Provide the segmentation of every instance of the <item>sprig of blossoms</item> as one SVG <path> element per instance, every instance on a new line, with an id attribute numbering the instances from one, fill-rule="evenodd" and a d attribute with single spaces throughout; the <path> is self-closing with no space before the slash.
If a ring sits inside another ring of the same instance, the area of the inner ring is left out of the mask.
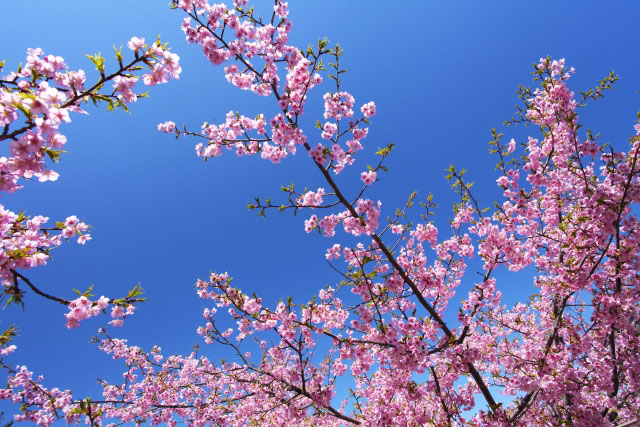
<path id="1" fill-rule="evenodd" d="M 0 157 L 0 192 L 12 193 L 22 188 L 22 180 L 36 178 L 41 182 L 57 180 L 59 174 L 51 168 L 48 161 L 59 162 L 67 139 L 60 131 L 61 124 L 71 122 L 71 113 L 87 114 L 80 106 L 91 99 L 94 103 L 106 102 L 109 109 L 118 108 L 127 109 L 127 104 L 135 102 L 139 96 L 134 90 L 139 77 L 135 75 L 145 64 L 151 72 L 142 76 L 144 83 L 150 85 L 167 82 L 172 78 L 178 78 L 181 71 L 178 56 L 168 51 L 167 45 L 157 41 L 147 47 L 143 38 L 133 37 L 127 44 L 134 54 L 133 60 L 125 64 L 121 50 L 115 51 L 119 68 L 107 75 L 104 58 L 98 54 L 89 56 L 99 74 L 97 81 L 88 86 L 85 70 L 70 71 L 62 57 L 44 54 L 42 49 L 28 49 L 25 66 L 0 78 L 0 141 L 8 140 L 9 155 Z M 0 204 L 0 280 L 15 302 L 21 302 L 21 292 L 18 285 L 19 279 L 27 280 L 16 271 L 45 265 L 50 257 L 50 250 L 60 245 L 63 239 L 77 238 L 78 244 L 84 244 L 92 238 L 87 231 L 89 226 L 73 215 L 51 227 L 44 227 L 49 218 L 39 215 L 31 218 L 12 212 Z M 84 303 L 78 300 L 72 309 L 67 325 L 74 325 L 91 311 L 82 309 Z M 113 91 L 104 90 L 110 80 L 113 84 Z"/>
<path id="2" fill-rule="evenodd" d="M 14 271 L 21 269 L 29 269 L 46 264 L 50 257 L 49 251 L 61 244 L 63 238 L 68 239 L 76 237 L 79 244 L 85 244 L 92 237 L 86 232 L 89 226 L 74 216 L 67 217 L 64 222 L 59 222 L 53 227 L 48 228 L 44 226 L 50 219 L 40 215 L 30 218 L 21 213 L 17 214 L 5 209 L 0 204 L 0 281 L 7 288 L 16 287 Z"/>
<path id="3" fill-rule="evenodd" d="M 4 127 L 0 140 L 9 140 L 9 157 L 0 157 L 0 191 L 11 193 L 21 188 L 20 180 L 35 177 L 40 181 L 57 180 L 58 174 L 47 166 L 46 160 L 58 161 L 68 138 L 60 132 L 60 124 L 72 122 L 70 113 L 87 113 L 79 107 L 90 98 L 96 102 L 107 102 L 110 108 L 126 108 L 126 104 L 136 102 L 137 96 L 133 89 L 138 79 L 134 74 L 141 62 L 151 68 L 151 76 L 145 79 L 146 86 L 166 82 L 171 78 L 178 78 L 180 73 L 179 57 L 168 51 L 166 45 L 156 42 L 150 47 L 145 49 L 144 40 L 134 37 L 128 43 L 136 55 L 127 65 L 123 64 L 122 54 L 118 51 L 116 55 L 120 65 L 112 74 L 106 75 L 104 60 L 100 55 L 89 56 L 101 76 L 89 89 L 85 88 L 87 76 L 84 70 L 70 71 L 61 56 L 46 55 L 40 48 L 27 50 L 26 64 L 17 71 L 8 74 L 0 79 L 0 125 Z M 113 93 L 99 91 L 109 80 L 113 80 Z M 23 124 L 17 124 L 22 115 Z M 21 127 L 12 129 L 16 124 Z"/>
<path id="4" fill-rule="evenodd" d="M 208 138 L 208 143 L 199 143 L 196 147 L 197 155 L 206 158 L 221 156 L 222 147 L 235 148 L 238 155 L 254 155 L 260 153 L 261 157 L 279 164 L 286 156 L 295 154 L 298 146 L 303 145 L 319 164 L 324 164 L 327 158 L 325 150 L 329 151 L 333 172 L 339 173 L 354 161 L 352 154 L 362 149 L 361 140 L 367 135 L 367 129 L 357 126 L 375 114 L 375 105 L 372 101 L 361 107 L 363 116 L 349 124 L 347 134 L 354 136 L 343 146 L 337 143 L 329 149 L 320 143 L 312 150 L 308 150 L 308 139 L 296 122 L 303 113 L 308 92 L 324 81 L 318 71 L 323 70 L 321 56 L 330 54 L 338 55 L 339 49 L 327 49 L 327 40 L 319 40 L 317 51 L 300 51 L 297 47 L 287 44 L 291 23 L 288 19 L 288 3 L 276 1 L 271 22 L 265 24 L 255 16 L 253 10 L 242 2 L 234 2 L 235 7 L 231 8 L 223 4 L 210 4 L 205 1 L 174 1 L 174 6 L 184 10 L 189 16 L 181 23 L 187 42 L 199 44 L 205 55 L 214 66 L 223 65 L 232 59 L 236 62 L 224 66 L 225 78 L 232 84 L 242 90 L 249 90 L 260 96 L 274 95 L 282 112 L 267 120 L 272 129 L 265 129 L 264 115 L 259 119 L 262 123 L 257 125 L 248 118 L 237 113 L 229 113 L 224 124 L 216 125 L 204 124 L 202 133 L 186 132 Z M 341 91 L 325 94 L 325 118 L 337 121 L 354 116 L 355 99 L 350 93 Z M 323 127 L 322 138 L 329 139 L 339 137 L 337 123 L 328 122 Z M 172 132 L 176 129 L 161 123 L 157 129 L 163 132 Z"/>
<path id="5" fill-rule="evenodd" d="M 109 304 L 109 299 L 103 296 L 102 296 L 95 302 L 90 301 L 86 296 L 80 296 L 80 297 L 70 302 L 68 307 L 70 311 L 65 316 L 67 320 L 66 327 L 70 329 L 79 326 L 79 322 L 88 318 L 96 316 L 103 310 L 107 308 Z"/>

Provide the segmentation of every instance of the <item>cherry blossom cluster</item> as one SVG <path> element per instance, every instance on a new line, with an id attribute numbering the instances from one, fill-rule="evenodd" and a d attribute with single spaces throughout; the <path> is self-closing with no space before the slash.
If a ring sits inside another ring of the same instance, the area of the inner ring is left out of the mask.
<path id="1" fill-rule="evenodd" d="M 0 231 L 1 237 L 0 244 L 3 248 L 0 252 L 0 279 L 8 292 L 17 286 L 15 272 L 19 270 L 28 269 L 46 264 L 50 257 L 49 250 L 60 245 L 63 239 L 70 239 L 76 237 L 79 244 L 85 244 L 92 237 L 87 233 L 88 227 L 84 222 L 79 221 L 76 216 L 70 216 L 63 222 L 51 227 L 46 227 L 49 218 L 38 215 L 31 218 L 6 210 L 0 204 Z"/>
<path id="2" fill-rule="evenodd" d="M 0 140 L 9 140 L 9 157 L 0 157 L 0 191 L 13 192 L 21 188 L 18 180 L 36 178 L 40 181 L 56 181 L 58 173 L 48 168 L 46 162 L 47 157 L 57 161 L 67 140 L 59 130 L 60 124 L 71 122 L 70 113 L 87 113 L 79 107 L 90 98 L 98 101 L 106 99 L 117 99 L 126 104 L 136 101 L 137 97 L 133 90 L 138 78 L 132 74 L 139 62 L 150 66 L 150 73 L 143 76 L 144 84 L 149 85 L 166 82 L 171 78 L 178 78 L 180 73 L 179 58 L 157 42 L 145 49 L 144 39 L 133 37 L 128 46 L 134 51 L 135 57 L 128 65 L 122 65 L 122 53 L 119 57 L 121 65 L 116 72 L 108 76 L 104 75 L 104 58 L 97 56 L 91 57 L 101 74 L 101 79 L 86 90 L 85 86 L 87 77 L 84 70 L 69 71 L 62 57 L 45 54 L 41 49 L 28 49 L 25 66 L 0 78 L 0 125 L 4 127 Z M 113 81 L 114 93 L 98 94 L 99 87 L 109 80 Z M 16 126 L 21 116 L 25 121 L 18 129 L 12 130 L 10 126 Z"/>
<path id="3" fill-rule="evenodd" d="M 371 185 L 376 181 L 377 175 L 376 171 L 372 170 L 368 170 L 370 171 L 362 172 L 361 175 L 361 180 L 367 185 Z"/>
<path id="4" fill-rule="evenodd" d="M 65 316 L 67 318 L 66 327 L 70 329 L 79 326 L 80 321 L 96 316 L 102 312 L 106 311 L 107 307 L 113 302 L 108 298 L 102 296 L 96 301 L 91 301 L 85 296 L 81 296 L 68 304 L 69 311 Z M 113 319 L 108 323 L 113 326 L 123 326 L 123 321 L 127 315 L 132 315 L 136 307 L 132 304 L 127 304 L 125 308 L 122 304 L 113 304 L 111 311 L 111 316 Z"/>
<path id="5" fill-rule="evenodd" d="M 225 123 L 217 126 L 204 123 L 201 135 L 209 139 L 208 143 L 196 145 L 197 155 L 206 158 L 220 156 L 222 147 L 235 148 L 238 155 L 250 155 L 260 153 L 261 157 L 277 164 L 289 154 L 295 154 L 298 145 L 307 145 L 307 137 L 298 125 L 298 117 L 303 114 L 308 92 L 315 86 L 322 83 L 320 57 L 330 53 L 324 41 L 319 44 L 317 52 L 303 53 L 296 47 L 287 44 L 291 23 L 288 19 L 288 4 L 279 0 L 275 2 L 272 20 L 267 23 L 255 16 L 253 10 L 242 2 L 234 2 L 234 8 L 221 4 L 211 4 L 206 1 L 175 1 L 174 5 L 190 15 L 181 23 L 188 42 L 200 45 L 205 55 L 215 67 L 232 59 L 236 62 L 224 67 L 226 80 L 242 90 L 249 90 L 260 96 L 274 95 L 282 112 L 269 119 L 270 133 L 265 128 L 265 116 L 253 121 L 244 116 L 232 113 L 228 114 Z M 355 160 L 350 156 L 362 148 L 360 141 L 367 135 L 367 128 L 360 128 L 358 124 L 374 115 L 376 111 L 375 105 L 372 101 L 361 107 L 363 118 L 350 123 L 348 133 L 352 135 L 345 148 L 337 142 L 338 120 L 353 116 L 354 98 L 348 92 L 325 93 L 325 119 L 334 119 L 336 123 L 326 122 L 321 137 L 335 140 L 331 148 L 319 144 L 309 153 L 319 164 L 326 164 L 328 153 L 333 171 L 338 174 Z M 175 126 L 159 124 L 158 129 L 163 132 L 175 132 Z M 285 63 L 285 70 L 279 70 L 280 63 Z"/>
<path id="6" fill-rule="evenodd" d="M 107 308 L 109 304 L 109 299 L 102 296 L 95 302 L 90 301 L 86 296 L 80 296 L 80 297 L 70 302 L 68 307 L 70 311 L 65 316 L 67 319 L 66 327 L 70 329 L 79 326 L 79 322 L 85 319 L 96 316 L 103 310 Z"/>
<path id="7" fill-rule="evenodd" d="M 323 115 L 325 119 L 333 119 L 340 120 L 344 118 L 349 118 L 354 115 L 353 108 L 355 101 L 354 97 L 347 92 L 338 92 L 336 93 L 326 93 L 323 98 L 325 102 L 324 105 L 325 110 Z"/>
<path id="8" fill-rule="evenodd" d="M 351 122 L 348 135 L 352 138 L 346 141 L 346 151 L 343 146 L 337 143 L 332 145 L 329 154 L 330 159 L 332 162 L 331 167 L 335 174 L 341 173 L 347 165 L 352 165 L 354 161 L 354 154 L 363 149 L 362 141 L 368 134 L 368 128 L 360 128 L 356 123 L 352 123 Z"/>
<path id="9" fill-rule="evenodd" d="M 297 205 L 304 207 L 316 207 L 322 205 L 323 201 L 323 197 L 325 194 L 324 188 L 318 188 L 317 192 L 309 191 L 299 197 L 297 201 Z"/>
<path id="10" fill-rule="evenodd" d="M 14 421 L 29 421 L 40 426 L 49 426 L 61 417 L 57 410 L 66 408 L 68 413 L 73 412 L 72 397 L 71 393 L 67 390 L 63 391 L 56 388 L 47 389 L 40 384 L 45 379 L 41 376 L 34 379 L 33 372 L 29 371 L 25 366 L 17 366 L 15 370 L 11 369 L 6 388 L 0 390 L 0 398 L 11 401 L 17 404 L 22 404 L 24 409 L 21 414 L 14 415 Z M 78 416 L 72 417 L 68 421 L 79 418 Z"/>
<path id="11" fill-rule="evenodd" d="M 175 122 L 169 121 L 166 122 L 158 124 L 158 130 L 164 133 L 174 133 L 176 130 L 176 126 Z"/>
<path id="12" fill-rule="evenodd" d="M 114 319 L 109 322 L 110 325 L 115 326 L 122 326 L 125 318 L 133 314 L 136 307 L 132 304 L 127 304 L 126 307 L 120 304 L 113 305 L 110 315 Z"/>
<path id="13" fill-rule="evenodd" d="M 258 150 L 258 143 L 245 139 L 241 141 L 236 139 L 255 129 L 261 133 L 265 132 L 266 121 L 263 115 L 254 120 L 244 116 L 235 114 L 231 110 L 226 117 L 226 122 L 220 126 L 203 124 L 202 135 L 210 139 L 207 145 L 201 144 L 196 145 L 196 153 L 200 156 L 206 158 L 221 156 L 223 146 L 226 146 L 228 149 L 235 148 L 238 155 L 249 154 L 255 154 Z"/>
<path id="14" fill-rule="evenodd" d="M 312 215 L 309 219 L 305 220 L 304 225 L 305 231 L 309 233 L 319 227 L 325 237 L 331 237 L 335 235 L 335 228 L 338 224 L 342 223 L 345 232 L 356 236 L 373 234 L 379 228 L 379 221 L 381 201 L 374 202 L 368 199 L 361 199 L 356 203 L 353 212 L 346 210 L 336 214 L 330 214 L 320 218 L 316 215 Z M 311 206 L 318 206 L 323 200 L 318 198 L 317 193 L 307 192 L 298 202 L 300 207 Z M 319 200 L 320 203 L 315 203 Z"/>

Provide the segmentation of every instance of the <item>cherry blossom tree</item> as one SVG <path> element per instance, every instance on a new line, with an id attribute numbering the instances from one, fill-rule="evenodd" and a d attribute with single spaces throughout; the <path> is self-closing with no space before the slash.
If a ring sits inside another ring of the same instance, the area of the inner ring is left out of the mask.
<path id="1" fill-rule="evenodd" d="M 561 60 L 543 58 L 533 66 L 537 89 L 520 88 L 523 105 L 510 123 L 527 123 L 540 132 L 524 141 L 505 140 L 494 130 L 491 148 L 497 159 L 502 200 L 490 209 L 480 205 L 462 171 L 451 166 L 448 177 L 459 198 L 448 230 L 439 230 L 431 219 L 434 203 L 430 197 L 420 202 L 423 212 L 415 215 L 416 193 L 386 221 L 381 218 L 381 201 L 366 197 L 383 172 L 393 146 L 378 148 L 379 163 L 360 171 L 359 191 L 347 191 L 341 175 L 367 147 L 368 124 L 375 119 L 376 107 L 372 100 L 359 103 L 340 85 L 342 49 L 323 40 L 303 50 L 289 44 L 288 4 L 278 0 L 267 18 L 261 18 L 245 0 L 235 0 L 233 5 L 211 4 L 206 0 L 173 0 L 172 7 L 184 15 L 182 27 L 188 42 L 199 45 L 212 66 L 224 65 L 225 78 L 236 87 L 273 100 L 279 112 L 250 117 L 231 110 L 220 124 L 204 123 L 197 131 L 168 121 L 157 125 L 160 131 L 197 140 L 195 153 L 206 161 L 230 150 L 241 156 L 257 156 L 274 163 L 286 162 L 288 156 L 302 153 L 325 182 L 324 187 L 300 191 L 293 185 L 282 187 L 284 202 L 258 199 L 248 207 L 265 216 L 271 210 L 305 213 L 304 230 L 331 238 L 325 257 L 342 278 L 303 304 L 283 300 L 274 307 L 232 285 L 228 273 L 214 273 L 196 283 L 198 295 L 208 302 L 198 334 L 212 350 L 165 357 L 158 346 L 146 351 L 101 329 L 98 346 L 125 365 L 123 382 L 103 382 L 103 397 L 80 399 L 67 390 L 49 387 L 24 366 L 9 364 L 10 332 L 2 336 L 2 363 L 10 377 L 0 396 L 23 406 L 17 418 L 46 426 L 59 419 L 96 426 L 133 423 L 237 426 L 250 425 L 281 426 L 554 425 L 607 426 L 637 419 L 640 382 L 640 317 L 639 298 L 640 226 L 634 211 L 640 198 L 640 123 L 631 128 L 628 150 L 619 153 L 580 128 L 577 112 L 588 100 L 599 99 L 618 79 L 613 73 L 578 96 L 567 85 L 574 71 Z M 66 118 L 58 110 L 71 107 L 89 93 L 60 77 L 56 94 L 35 81 L 48 74 L 19 73 L 2 81 L 5 135 L 13 135 L 14 160 L 31 159 L 28 175 L 49 180 L 56 176 L 45 167 L 44 155 L 59 147 L 60 135 L 37 124 Z M 517 271 L 535 270 L 535 295 L 511 307 L 502 303 L 497 270 Z M 177 76 L 177 60 L 157 45 L 147 48 L 138 38 L 130 41 L 136 60 L 157 61 L 143 80 L 150 85 Z M 7 219 L 6 236 L 34 234 L 51 238 L 42 218 L 26 219 L 2 213 Z M 134 100 L 130 69 L 122 66 L 112 77 L 115 92 L 98 99 L 125 104 Z M 309 92 L 324 86 L 324 115 L 312 129 L 303 129 L 302 120 Z M 82 297 L 69 303 L 68 326 L 100 312 L 113 300 L 92 301 Z M 472 257 L 480 258 L 483 272 L 459 306 L 456 291 Z M 56 227 L 62 237 L 85 236 L 86 227 L 72 217 Z M 12 163 L 5 159 L 3 177 L 10 187 L 26 175 Z M 5 285 L 9 289 L 25 278 L 15 269 L 38 265 L 34 262 L 9 266 Z M 7 128 L 18 116 L 17 108 L 27 119 L 26 128 L 18 133 Z M 38 67 L 62 61 L 42 59 L 40 51 L 29 52 Z M 213 361 L 217 349 L 225 349 L 232 359 Z M 129 303 L 116 303 L 116 325 Z M 450 311 L 457 312 L 457 323 L 444 320 Z M 230 317 L 233 328 L 222 327 Z"/>

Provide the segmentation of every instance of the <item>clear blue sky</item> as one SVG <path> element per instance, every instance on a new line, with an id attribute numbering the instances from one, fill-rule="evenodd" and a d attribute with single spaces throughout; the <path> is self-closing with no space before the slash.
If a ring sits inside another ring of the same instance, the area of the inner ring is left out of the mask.
<path id="1" fill-rule="evenodd" d="M 96 294 L 119 297 L 139 281 L 150 298 L 122 328 L 111 332 L 147 349 L 158 343 L 166 353 L 189 353 L 192 344 L 201 343 L 194 329 L 200 324 L 202 303 L 194 293 L 194 281 L 212 270 L 230 272 L 238 287 L 261 294 L 268 303 L 290 295 L 302 303 L 322 286 L 340 281 L 323 260 L 326 247 L 340 241 L 305 234 L 302 222 L 307 215 L 275 214 L 260 219 L 244 207 L 255 196 L 278 196 L 280 185 L 292 183 L 317 189 L 321 180 L 306 154 L 288 159 L 278 166 L 259 159 L 236 158 L 231 152 L 205 164 L 195 156 L 193 139 L 176 140 L 155 130 L 157 123 L 168 119 L 196 130 L 203 121 L 221 120 L 230 108 L 250 116 L 261 111 L 273 112 L 270 102 L 227 85 L 221 69 L 210 66 L 196 45 L 187 45 L 179 28 L 183 16 L 158 0 L 100 2 L 35 0 L 3 3 L 0 24 L 5 71 L 14 70 L 31 46 L 64 57 L 71 69 L 93 70 L 84 54 L 100 51 L 109 60 L 113 44 L 124 44 L 133 35 L 152 40 L 158 33 L 180 55 L 183 69 L 181 80 L 151 89 L 151 97 L 134 104 L 130 115 L 120 112 L 110 114 L 89 106 L 89 117 L 74 116 L 71 124 L 64 127 L 68 152 L 56 168 L 62 175 L 56 183 L 33 183 L 14 195 L 3 195 L 0 202 L 10 209 L 60 220 L 73 213 L 93 226 L 93 240 L 83 247 L 70 242 L 54 252 L 49 266 L 24 273 L 38 286 L 51 293 L 71 298 L 71 288 L 85 289 L 93 283 Z M 487 152 L 491 129 L 511 117 L 518 101 L 514 93 L 519 84 L 531 85 L 530 66 L 542 56 L 563 57 L 578 71 L 569 84 L 574 91 L 585 90 L 614 69 L 622 78 L 606 98 L 580 111 L 581 122 L 622 150 L 632 130 L 640 103 L 640 37 L 636 27 L 640 6 L 634 1 L 601 2 L 427 1 L 388 2 L 365 0 L 290 1 L 293 42 L 303 47 L 324 36 L 344 47 L 343 65 L 348 69 L 342 87 L 354 95 L 358 105 L 374 99 L 378 108 L 364 150 L 366 154 L 393 141 L 398 145 L 388 165 L 392 168 L 369 193 L 383 201 L 385 218 L 415 189 L 423 198 L 432 191 L 439 206 L 437 221 L 445 238 L 453 197 L 443 176 L 449 163 L 468 169 L 481 202 L 489 207 L 498 197 L 494 160 Z M 14 321 L 20 329 L 14 360 L 45 376 L 47 385 L 76 390 L 78 397 L 98 394 L 95 377 L 118 380 L 123 367 L 86 342 L 108 318 L 86 321 L 79 329 L 67 330 L 64 326 L 63 307 L 28 294 L 24 313 L 12 306 L 0 313 L 3 328 Z M 508 302 L 524 297 L 529 289 L 524 277 L 497 276 Z M 327 84 L 312 95 L 305 113 L 307 125 L 319 118 L 322 93 L 334 89 Z M 373 157 L 363 155 L 341 181 L 348 185 Z M 505 129 L 506 137 L 523 140 L 534 128 Z M 472 269 L 463 286 L 465 290 L 476 280 Z M 11 414 L 13 409 L 2 401 L 0 409 Z M 320 137 L 308 126 L 312 140 Z"/>

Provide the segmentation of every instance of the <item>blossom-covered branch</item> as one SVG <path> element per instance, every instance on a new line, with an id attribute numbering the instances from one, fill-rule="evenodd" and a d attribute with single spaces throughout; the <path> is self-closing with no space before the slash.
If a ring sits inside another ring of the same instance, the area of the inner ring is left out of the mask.
<path id="1" fill-rule="evenodd" d="M 144 68 L 149 72 L 141 76 L 144 84 L 150 86 L 167 82 L 172 78 L 178 78 L 181 71 L 178 56 L 168 50 L 168 46 L 159 40 L 148 46 L 142 38 L 133 37 L 127 44 L 134 57 L 126 63 L 121 48 L 114 52 L 119 67 L 107 74 L 105 60 L 100 54 L 87 55 L 100 75 L 87 89 L 87 76 L 84 70 L 70 71 L 62 57 L 46 54 L 40 49 L 28 49 L 25 65 L 0 79 L 0 141 L 6 140 L 9 144 L 9 157 L 0 157 L 0 192 L 12 193 L 22 188 L 22 180 L 55 181 L 59 174 L 49 166 L 60 160 L 67 138 L 60 131 L 61 124 L 71 122 L 70 113 L 87 114 L 81 107 L 84 102 L 106 103 L 108 111 L 117 108 L 128 110 L 127 106 L 146 94 L 133 92 Z M 2 249 L 0 253 L 0 279 L 5 288 L 3 293 L 9 296 L 8 302 L 23 304 L 24 291 L 20 286 L 20 281 L 40 296 L 68 305 L 73 313 L 77 299 L 73 302 L 37 288 L 19 271 L 45 265 L 50 257 L 50 251 L 60 245 L 63 239 L 77 238 L 77 242 L 83 245 L 92 238 L 88 232 L 89 226 L 74 215 L 47 227 L 50 218 L 40 215 L 30 217 L 21 212 L 17 214 L 0 205 L 0 226 Z M 71 315 L 74 320 L 66 325 L 75 326 L 82 317 Z M 101 310 L 103 302 L 97 302 Z"/>

